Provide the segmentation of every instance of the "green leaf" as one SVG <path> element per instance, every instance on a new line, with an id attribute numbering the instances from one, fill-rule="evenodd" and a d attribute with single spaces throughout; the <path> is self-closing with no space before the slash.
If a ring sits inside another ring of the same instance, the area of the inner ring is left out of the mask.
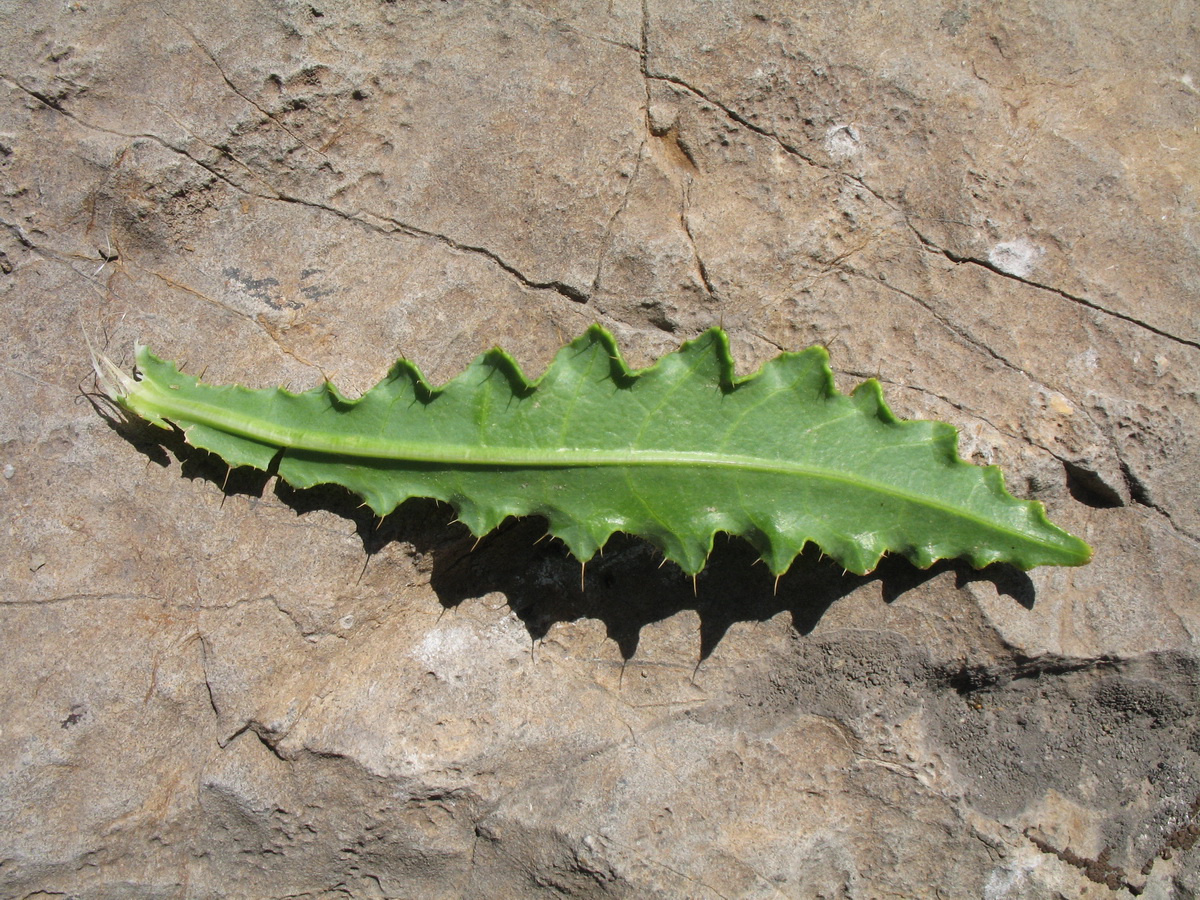
<path id="1" fill-rule="evenodd" d="M 748 378 L 735 378 L 726 334 L 714 328 L 642 371 L 629 371 L 608 331 L 595 326 L 562 349 L 542 378 L 530 383 L 511 357 L 498 348 L 483 354 L 444 387 L 432 388 L 413 364 L 401 359 L 378 385 L 358 399 L 346 399 L 330 383 L 303 393 L 205 384 L 138 347 L 136 380 L 101 360 L 101 384 L 121 407 L 161 427 L 178 426 L 191 444 L 219 454 L 231 465 L 267 469 L 277 456 L 279 477 L 297 488 L 335 482 L 358 494 L 382 517 L 411 496 L 449 502 L 474 535 L 484 535 L 509 516 L 540 515 L 577 558 L 586 563 L 616 530 L 646 538 L 690 575 L 703 569 L 717 531 L 740 535 L 753 544 L 773 573 L 783 573 L 809 540 L 851 572 L 866 574 L 885 553 L 901 553 L 922 568 L 941 558 L 963 557 L 978 568 L 1001 560 L 1022 567 L 1086 564 L 1092 552 L 1084 542 L 1049 523 L 1041 503 L 1016 500 L 1006 491 L 1000 469 L 970 465 L 957 457 L 955 428 L 936 421 L 900 421 L 889 411 L 876 380 L 865 381 L 849 397 L 836 391 L 824 348 L 781 354 Z"/>

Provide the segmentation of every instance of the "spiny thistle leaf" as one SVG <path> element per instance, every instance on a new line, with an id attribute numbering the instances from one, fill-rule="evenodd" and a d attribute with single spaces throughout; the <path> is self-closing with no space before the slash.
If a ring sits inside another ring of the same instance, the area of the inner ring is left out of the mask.
<path id="1" fill-rule="evenodd" d="M 410 497 L 432 497 L 451 504 L 474 535 L 483 536 L 509 516 L 540 515 L 577 558 L 586 563 L 616 530 L 644 537 L 691 575 L 703 569 L 717 531 L 742 536 L 754 546 L 774 574 L 784 573 L 809 540 L 851 572 L 866 574 L 885 553 L 901 553 L 921 568 L 943 558 L 962 557 L 978 568 L 1001 560 L 1022 567 L 1085 564 L 1092 554 L 1086 543 L 1049 523 L 1041 503 L 1013 499 L 998 468 L 970 465 L 956 456 L 957 430 L 942 422 L 897 420 L 883 399 L 878 381 L 865 381 L 849 396 L 837 392 L 824 348 L 781 354 L 748 378 L 736 378 L 725 332 L 714 328 L 642 371 L 628 370 L 611 335 L 598 324 L 559 351 L 545 375 L 530 383 L 510 355 L 493 348 L 443 387 L 433 389 L 411 362 L 400 359 L 378 385 L 358 399 L 348 399 L 329 383 L 302 393 L 205 384 L 138 347 L 139 380 L 100 360 L 101 386 L 124 409 L 164 428 L 178 426 L 191 444 L 220 455 L 230 465 L 267 469 L 278 456 L 278 476 L 297 488 L 335 482 L 358 494 L 382 517 Z"/>

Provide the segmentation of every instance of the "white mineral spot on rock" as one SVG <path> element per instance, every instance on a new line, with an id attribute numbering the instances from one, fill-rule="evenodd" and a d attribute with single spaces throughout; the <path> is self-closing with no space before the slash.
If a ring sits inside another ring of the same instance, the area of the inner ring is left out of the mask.
<path id="1" fill-rule="evenodd" d="M 449 668 L 460 669 L 463 658 L 469 658 L 469 652 L 473 650 L 474 636 L 470 627 L 466 625 L 452 625 L 431 630 L 413 650 L 413 655 L 418 659 L 432 672 L 441 678 Z"/>
<path id="2" fill-rule="evenodd" d="M 1029 876 L 1040 864 L 1041 859 L 1033 858 L 1013 862 L 1009 864 L 996 867 L 990 874 L 984 886 L 984 900 L 1002 900 L 1006 898 L 1027 895 L 1022 889 L 1028 880 Z"/>
<path id="3" fill-rule="evenodd" d="M 840 124 L 832 127 L 826 132 L 823 144 L 827 153 L 835 159 L 844 159 L 859 153 L 861 140 L 859 131 L 851 124 Z"/>
<path id="4" fill-rule="evenodd" d="M 13 478 L 15 474 L 15 470 L 14 466 L 10 464 L 6 464 L 3 468 L 2 472 L 4 479 L 9 480 Z"/>
<path id="5" fill-rule="evenodd" d="M 1071 358 L 1068 365 L 1074 370 L 1080 373 L 1097 371 L 1099 361 L 1099 354 L 1095 348 L 1088 348 L 1087 350 Z"/>
<path id="6" fill-rule="evenodd" d="M 1000 271 L 1019 277 L 1027 277 L 1034 269 L 1038 261 L 1045 254 L 1043 249 L 1022 238 L 1015 241 L 998 243 L 989 250 L 988 261 Z"/>
<path id="7" fill-rule="evenodd" d="M 471 676 L 480 669 L 494 669 L 498 661 L 505 661 L 524 656 L 528 651 L 528 635 L 520 621 L 511 612 L 488 626 L 462 623 L 433 628 L 410 653 L 439 679 L 451 681 Z"/>

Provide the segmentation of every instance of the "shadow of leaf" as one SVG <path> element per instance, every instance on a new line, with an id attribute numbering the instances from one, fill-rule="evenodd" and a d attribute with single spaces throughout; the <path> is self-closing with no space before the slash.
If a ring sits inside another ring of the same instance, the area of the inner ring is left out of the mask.
<path id="1" fill-rule="evenodd" d="M 776 581 L 745 541 L 719 534 L 707 566 L 694 580 L 663 559 L 652 545 L 631 535 L 614 535 L 602 552 L 584 567 L 554 540 L 545 540 L 545 521 L 537 517 L 510 519 L 479 541 L 454 519 L 451 507 L 432 500 L 409 500 L 381 522 L 348 490 L 333 484 L 298 490 L 276 480 L 273 493 L 300 516 L 321 509 L 353 521 L 368 557 L 394 542 L 406 543 L 433 560 L 430 584 L 445 609 L 490 592 L 501 592 L 534 641 L 545 636 L 555 624 L 589 618 L 601 621 L 626 661 L 635 655 L 643 628 L 686 610 L 695 611 L 700 621 L 700 663 L 709 657 L 735 622 L 764 622 L 786 611 L 799 635 L 810 634 L 833 603 L 864 586 L 878 581 L 884 602 L 891 603 L 946 571 L 955 571 L 958 588 L 984 580 L 1028 610 L 1034 606 L 1035 589 L 1027 574 L 1006 564 L 975 571 L 960 561 L 943 561 L 921 571 L 902 558 L 888 557 L 868 576 L 848 574 L 809 544 L 785 575 Z M 230 470 L 220 458 L 186 444 L 181 434 L 106 416 L 113 429 L 160 466 L 170 464 L 164 449 L 179 460 L 184 477 L 209 481 L 228 495 L 262 496 L 274 474 L 246 468 Z"/>

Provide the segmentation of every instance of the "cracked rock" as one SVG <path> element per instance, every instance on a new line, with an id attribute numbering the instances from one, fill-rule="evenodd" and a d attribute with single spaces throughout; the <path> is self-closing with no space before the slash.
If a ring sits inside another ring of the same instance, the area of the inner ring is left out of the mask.
<path id="1" fill-rule="evenodd" d="M 550 898 L 1190 897 L 1200 895 L 1200 605 L 1200 431 L 1195 50 L 1197 7 L 1087 4 L 860 4 L 655 0 L 586 4 L 134 2 L 0 5 L 0 292 L 8 324 L 0 367 L 0 635 L 0 896 Z M 1095 547 L 1090 566 L 1025 572 L 942 563 L 924 571 L 890 558 L 868 577 L 848 576 L 810 547 L 777 584 L 742 540 L 722 540 L 694 583 L 641 541 L 619 535 L 582 571 L 534 518 L 509 522 L 477 543 L 443 504 L 412 500 L 381 523 L 338 489 L 296 491 L 188 448 L 177 435 L 116 421 L 93 393 L 88 342 L 124 365 L 136 340 L 211 381 L 302 389 L 330 380 L 354 397 L 404 354 L 438 385 L 494 344 L 508 349 L 532 377 L 593 320 L 610 327 L 635 368 L 720 323 L 743 375 L 781 351 L 825 344 L 842 390 L 878 377 L 898 415 L 955 423 L 965 458 L 1002 467 L 1009 487 Z"/>

